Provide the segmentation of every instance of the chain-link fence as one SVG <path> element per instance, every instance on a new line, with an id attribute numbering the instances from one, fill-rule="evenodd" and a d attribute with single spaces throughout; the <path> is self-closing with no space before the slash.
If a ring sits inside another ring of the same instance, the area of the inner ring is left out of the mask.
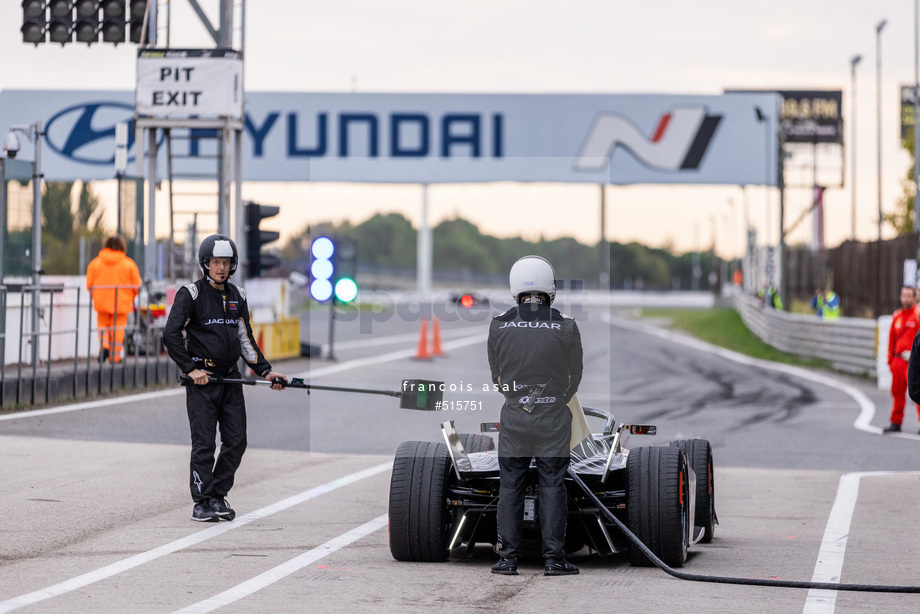
<path id="1" fill-rule="evenodd" d="M 784 269 L 788 299 L 809 302 L 816 289 L 826 286 L 834 290 L 840 298 L 842 314 L 849 317 L 874 318 L 891 313 L 900 307 L 900 289 L 904 281 L 904 261 L 916 259 L 919 234 L 911 234 L 884 241 L 861 242 L 857 241 L 846 241 L 837 247 L 822 252 L 803 247 L 792 247 L 787 249 Z"/>

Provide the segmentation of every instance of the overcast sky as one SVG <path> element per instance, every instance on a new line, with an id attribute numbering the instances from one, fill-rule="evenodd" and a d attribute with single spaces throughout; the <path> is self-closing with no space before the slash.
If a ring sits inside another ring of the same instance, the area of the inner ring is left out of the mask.
<path id="1" fill-rule="evenodd" d="M 850 58 L 857 53 L 864 57 L 857 70 L 857 237 L 865 241 L 877 237 L 876 23 L 889 20 L 882 34 L 882 207 L 893 210 L 910 160 L 899 146 L 899 86 L 915 81 L 915 3 L 904 0 L 778 0 L 755 2 L 735 0 L 659 1 L 575 0 L 566 4 L 544 0 L 459 0 L 451 3 L 426 0 L 249 0 L 245 28 L 246 88 L 251 91 L 544 93 L 657 93 L 718 94 L 727 89 L 843 89 L 845 120 L 850 121 Z M 739 187 L 632 187 L 608 187 L 608 239 L 672 245 L 682 251 L 710 245 L 714 229 L 721 252 L 741 252 L 744 209 Z M 529 237 L 571 235 L 588 242 L 598 239 L 598 190 L 595 186 L 505 185 L 435 186 L 429 192 L 431 222 L 460 214 L 478 224 L 485 233 Z M 135 46 L 131 45 L 25 45 L 20 41 L 21 3 L 5 0 L 1 4 L 0 89 L 134 89 Z M 301 229 L 308 220 L 362 219 L 375 211 L 399 211 L 418 222 L 421 198 L 419 186 L 245 185 L 243 197 L 281 205 L 283 218 L 277 226 L 286 234 Z M 828 190 L 826 197 L 826 242 L 832 247 L 851 235 L 850 154 L 847 150 L 847 187 Z M 185 0 L 173 0 L 171 47 L 213 47 Z M 747 189 L 749 223 L 775 242 L 778 234 L 778 197 L 760 188 Z M 811 203 L 808 189 L 787 190 L 787 227 Z M 838 155 L 820 161 L 827 178 L 839 179 L 841 162 Z M 807 219 L 788 240 L 806 242 L 810 231 Z M 217 0 L 200 0 L 200 4 L 216 19 Z M 810 168 L 810 157 L 793 160 Z"/>

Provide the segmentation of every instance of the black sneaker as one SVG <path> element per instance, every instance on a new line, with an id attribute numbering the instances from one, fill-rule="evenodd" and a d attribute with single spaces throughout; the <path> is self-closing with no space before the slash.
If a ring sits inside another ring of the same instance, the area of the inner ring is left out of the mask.
<path id="1" fill-rule="evenodd" d="M 882 433 L 886 433 L 901 432 L 901 425 L 896 423 L 891 423 L 886 427 L 882 429 Z"/>
<path id="2" fill-rule="evenodd" d="M 513 558 L 505 558 L 503 557 L 491 567 L 491 573 L 503 575 L 518 575 L 517 566 L 517 560 Z"/>
<path id="3" fill-rule="evenodd" d="M 110 354 L 108 349 L 103 347 L 100 351 L 99 360 L 100 363 L 105 363 L 108 359 Z"/>
<path id="4" fill-rule="evenodd" d="M 220 497 L 218 498 L 212 498 L 210 502 L 212 508 L 219 518 L 223 520 L 232 521 L 235 517 L 235 511 L 229 506 L 224 498 Z"/>
<path id="5" fill-rule="evenodd" d="M 219 518 L 218 514 L 212 506 L 210 501 L 206 500 L 201 500 L 194 507 L 192 516 L 192 520 L 202 522 L 218 522 Z"/>
<path id="6" fill-rule="evenodd" d="M 580 573 L 579 569 L 564 559 L 546 559 L 545 561 L 544 576 L 576 575 Z"/>

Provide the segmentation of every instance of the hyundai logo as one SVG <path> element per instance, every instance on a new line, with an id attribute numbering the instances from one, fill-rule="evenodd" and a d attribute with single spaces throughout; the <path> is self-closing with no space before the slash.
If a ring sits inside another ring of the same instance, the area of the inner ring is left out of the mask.
<path id="1" fill-rule="evenodd" d="M 618 147 L 626 148 L 642 165 L 655 170 L 669 172 L 697 170 L 721 120 L 721 115 L 710 114 L 705 106 L 676 108 L 662 114 L 652 136 L 648 136 L 639 129 L 630 118 L 615 113 L 599 113 L 575 162 L 576 170 L 596 171 L 606 167 Z"/>
<path id="2" fill-rule="evenodd" d="M 71 106 L 57 113 L 46 124 L 46 142 L 51 149 L 63 156 L 76 162 L 94 165 L 113 165 L 115 148 L 115 127 L 117 123 L 130 122 L 128 134 L 128 151 L 132 149 L 134 142 L 134 134 L 133 123 L 134 107 L 128 104 L 113 102 L 95 102 Z"/>

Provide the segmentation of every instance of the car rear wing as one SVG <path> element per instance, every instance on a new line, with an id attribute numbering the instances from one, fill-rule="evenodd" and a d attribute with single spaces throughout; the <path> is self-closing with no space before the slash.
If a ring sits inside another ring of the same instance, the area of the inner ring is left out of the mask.
<path id="1" fill-rule="evenodd" d="M 458 479 L 462 479 L 461 472 L 468 472 L 472 471 L 473 467 L 468 455 L 463 446 L 453 420 L 441 423 L 441 430 L 448 448 L 448 452 L 450 456 L 452 465 Z"/>

